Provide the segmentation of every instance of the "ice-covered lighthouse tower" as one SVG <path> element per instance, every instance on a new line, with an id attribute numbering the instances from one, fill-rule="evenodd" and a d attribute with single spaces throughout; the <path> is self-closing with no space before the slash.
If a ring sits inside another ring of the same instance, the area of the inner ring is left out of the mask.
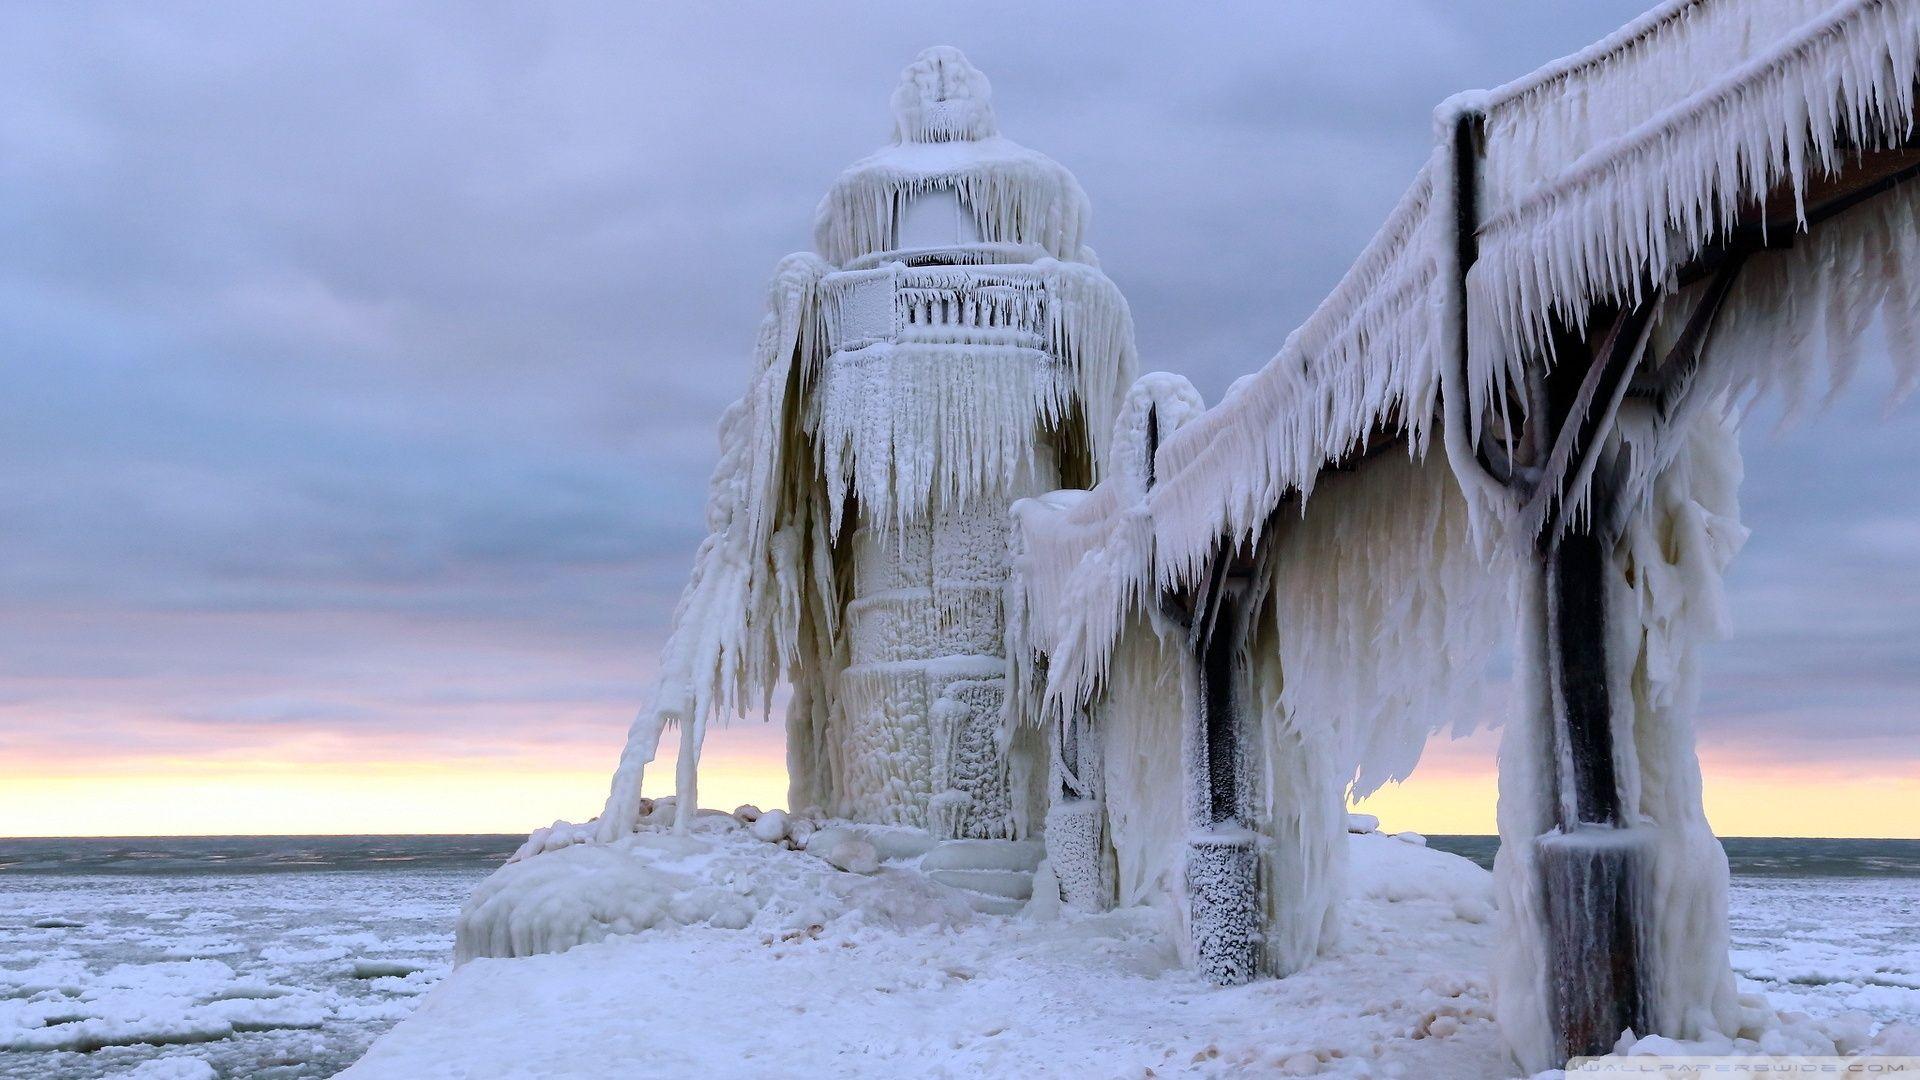
<path id="1" fill-rule="evenodd" d="M 904 72 L 893 97 L 894 142 L 845 171 L 817 208 L 814 253 L 788 256 L 775 275 L 753 386 L 724 416 L 704 542 L 665 652 L 659 697 L 636 723 L 597 832 L 609 839 L 631 829 L 640 803 L 640 778 L 667 724 L 683 726 L 678 801 L 683 815 L 695 804 L 699 745 L 709 719 L 773 705 L 777 685 L 786 681 L 791 806 L 853 821 L 924 828 L 941 838 L 1020 838 L 1038 830 L 1045 804 L 1046 752 L 1025 726 L 1003 722 L 1008 504 L 1054 488 L 1089 486 L 1121 391 L 1133 377 L 1132 325 L 1125 303 L 1083 242 L 1089 213 L 1085 193 L 1064 166 L 998 135 L 987 79 L 955 48 L 926 49 Z"/>

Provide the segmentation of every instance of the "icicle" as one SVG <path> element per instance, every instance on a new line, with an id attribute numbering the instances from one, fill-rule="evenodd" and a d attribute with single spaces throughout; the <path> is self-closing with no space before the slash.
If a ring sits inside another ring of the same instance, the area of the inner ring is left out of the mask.
<path id="1" fill-rule="evenodd" d="M 780 674 L 779 656 L 795 654 L 799 545 L 776 541 L 789 510 L 781 471 L 789 458 L 785 415 L 796 362 L 804 365 L 812 347 L 811 327 L 817 285 L 827 268 L 813 256 L 798 255 L 787 258 L 778 270 L 759 344 L 759 372 L 750 393 L 729 409 L 721 425 L 722 454 L 714 472 L 708 508 L 709 537 L 696 556 L 694 573 L 680 602 L 662 658 L 657 699 L 635 722 L 596 831 L 600 841 L 615 839 L 631 830 L 637 815 L 645 766 L 652 760 L 665 725 L 681 724 L 679 821 L 688 823 L 695 804 L 692 788 L 704 726 L 711 713 L 736 713 L 748 699 L 767 695 Z"/>
<path id="2" fill-rule="evenodd" d="M 1148 491 L 1148 422 L 1163 439 L 1204 414 L 1203 400 L 1182 376 L 1151 372 L 1132 385 L 1114 421 L 1103 480 L 1090 492 L 1058 492 L 1013 504 L 1011 609 L 1015 614 L 1008 627 L 1009 719 L 1035 724 L 1086 703 L 1106 676 L 1112 651 L 1124 628 L 1142 612 L 1154 589 L 1153 527 L 1145 505 Z M 1038 685 L 1034 657 L 1048 656 L 1045 687 Z"/>
<path id="3" fill-rule="evenodd" d="M 1696 3 L 1599 52 L 1493 95 L 1489 116 L 1490 215 L 1482 229 L 1481 271 L 1476 273 L 1473 389 L 1478 407 L 1495 400 L 1515 373 L 1502 367 L 1547 355 L 1555 319 L 1578 331 L 1595 304 L 1636 300 L 1641 288 L 1726 235 L 1739 213 L 1784 186 L 1800 214 L 1808 181 L 1840 168 L 1839 147 L 1875 148 L 1900 145 L 1913 134 L 1915 56 L 1920 55 L 1920 12 L 1912 5 L 1867 0 L 1784 0 L 1768 4 Z"/>
<path id="4" fill-rule="evenodd" d="M 808 420 L 833 505 L 842 505 L 850 493 L 863 506 L 886 509 L 885 525 L 895 527 L 923 514 L 935 499 L 959 508 L 987 494 L 1015 489 L 1031 474 L 1037 434 L 1068 424 L 1089 434 L 1088 452 L 1098 456 L 1120 389 L 1134 367 L 1131 314 L 1112 282 L 1090 267 L 1048 259 L 1032 265 L 888 268 L 831 275 L 823 284 L 829 354 L 814 373 Z"/>
<path id="5" fill-rule="evenodd" d="M 1113 654 L 1108 686 L 1093 721 L 1102 729 L 1103 770 L 1109 830 L 1116 868 L 1116 903 L 1120 906 L 1150 906 L 1180 914 L 1181 854 L 1187 829 L 1176 804 L 1181 787 L 1180 725 L 1172 720 L 1183 706 L 1178 679 L 1167 677 L 1174 665 L 1173 647 L 1142 625 L 1122 635 Z"/>
<path id="6" fill-rule="evenodd" d="M 1437 454 L 1413 461 L 1396 453 L 1324 481 L 1299 520 L 1286 523 L 1275 534 L 1273 598 L 1283 687 L 1278 697 L 1290 724 L 1323 725 L 1337 735 L 1337 751 L 1331 758 L 1359 798 L 1411 774 L 1430 735 L 1444 730 L 1459 738 L 1481 722 L 1480 697 L 1486 662 L 1510 631 L 1509 568 L 1474 541 L 1465 506 L 1446 462 Z"/>
<path id="7" fill-rule="evenodd" d="M 904 142 L 876 153 L 850 167 L 827 193 L 816 212 L 814 235 L 816 250 L 835 264 L 853 268 L 863 259 L 900 250 L 900 208 L 915 198 L 936 191 L 952 191 L 969 211 L 982 246 L 1000 249 L 994 261 L 1026 262 L 1039 255 L 1084 262 L 1083 245 L 1090 210 L 1083 190 L 1065 166 L 997 134 L 971 141 Z"/>
<path id="8" fill-rule="evenodd" d="M 1189 584 L 1220 536 L 1250 537 L 1288 492 L 1309 492 L 1322 468 L 1364 445 L 1379 430 L 1404 432 L 1416 452 L 1424 450 L 1437 396 L 1440 370 L 1433 352 L 1431 302 L 1436 270 L 1431 242 L 1434 166 L 1428 165 L 1333 292 L 1258 373 L 1239 383 L 1217 406 L 1163 446 L 1163 477 L 1151 500 L 1163 585 Z"/>
<path id="9" fill-rule="evenodd" d="M 1747 411 L 1765 397 L 1783 401 L 1783 423 L 1800 415 L 1812 384 L 1825 382 L 1824 399 L 1831 400 L 1853 376 L 1876 319 L 1884 330 L 1888 357 L 1896 372 L 1895 402 L 1912 388 L 1920 351 L 1914 328 L 1920 325 L 1920 255 L 1915 255 L 1913 238 L 1920 235 L 1920 188 L 1910 182 L 1829 220 L 1790 249 L 1754 258 L 1731 295 L 1703 367 L 1710 377 L 1699 389 L 1728 395 L 1739 411 Z"/>

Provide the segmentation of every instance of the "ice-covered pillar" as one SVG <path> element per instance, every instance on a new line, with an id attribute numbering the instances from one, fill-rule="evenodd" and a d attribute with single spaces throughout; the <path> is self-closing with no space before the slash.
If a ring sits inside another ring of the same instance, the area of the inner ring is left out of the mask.
<path id="1" fill-rule="evenodd" d="M 1584 512 L 1551 517 L 1542 533 L 1533 598 L 1538 672 L 1532 692 L 1536 722 L 1548 732 L 1534 752 L 1547 758 L 1537 774 L 1553 801 L 1535 811 L 1538 904 L 1553 1062 L 1609 1050 L 1624 1030 L 1690 1039 L 1733 1030 L 1735 1011 L 1726 947 L 1726 860 L 1705 819 L 1690 716 L 1696 694 L 1695 653 L 1701 641 L 1720 630 L 1719 578 L 1745 534 L 1737 520 L 1738 451 L 1730 426 L 1673 379 L 1692 367 L 1738 265 L 1695 296 L 1676 343 L 1661 359 L 1642 358 L 1652 313 L 1620 310 L 1580 381 L 1603 388 L 1641 370 L 1639 399 L 1618 410 L 1633 419 L 1609 430 L 1605 422 L 1577 431 L 1578 444 L 1595 447 Z M 1582 416 L 1611 417 L 1609 408 L 1586 408 L 1560 384 L 1583 374 L 1577 362 L 1564 377 L 1547 376 L 1544 397 L 1567 430 Z M 1513 832 L 1503 808 L 1503 836 Z"/>
<path id="2" fill-rule="evenodd" d="M 1500 849 L 1494 869 L 1504 927 L 1496 956 L 1495 1009 L 1505 1039 L 1525 1072 L 1555 1068 L 1571 1057 L 1610 1051 L 1624 1031 L 1692 1039 L 1733 1032 L 1739 1021 L 1726 945 L 1725 857 L 1704 818 L 1690 715 L 1696 694 L 1694 656 L 1699 641 L 1719 628 L 1719 578 L 1744 533 L 1737 521 L 1738 447 L 1710 400 L 1693 389 L 1717 316 L 1747 256 L 1739 245 L 1723 250 L 1710 279 L 1688 287 L 1651 282 L 1632 300 L 1587 311 L 1579 329 L 1556 324 L 1550 364 L 1535 357 L 1503 406 L 1525 420 L 1515 439 L 1498 423 L 1471 424 L 1468 281 L 1477 253 L 1484 119 L 1466 98 L 1442 106 L 1440 132 L 1448 157 L 1439 194 L 1457 223 L 1453 244 L 1440 253 L 1448 301 L 1436 307 L 1451 354 L 1442 370 L 1447 454 L 1463 487 L 1521 549 L 1516 714 L 1503 735 L 1500 753 Z"/>
<path id="3" fill-rule="evenodd" d="M 1054 723 L 1051 775 L 1051 797 L 1046 819 L 1045 838 L 1047 857 L 1060 886 L 1063 901 L 1082 911 L 1102 911 L 1112 905 L 1114 884 L 1106 853 L 1104 792 L 1100 732 L 1089 713 L 1093 704 L 1065 710 Z"/>
<path id="4" fill-rule="evenodd" d="M 1524 583 L 1518 709 L 1501 747 L 1501 850 L 1495 870 L 1509 932 L 1502 937 L 1495 1008 L 1514 1053 L 1529 1071 L 1555 1067 L 1574 1056 L 1609 1052 L 1624 1031 L 1689 1039 L 1736 1032 L 1739 1021 L 1727 951 L 1725 856 L 1705 820 L 1691 718 L 1697 687 L 1697 646 L 1718 629 L 1720 574 L 1743 536 L 1733 498 L 1738 466 L 1737 446 L 1717 416 L 1707 415 L 1683 436 L 1690 444 L 1653 483 L 1651 497 L 1611 530 L 1571 529 L 1542 548 Z M 1602 503 L 1594 518 L 1613 518 Z"/>
<path id="5" fill-rule="evenodd" d="M 1648 837 L 1627 828 L 1615 765 L 1613 688 L 1608 650 L 1618 614 L 1610 612 L 1611 551 L 1590 529 L 1580 529 L 1547 543 L 1534 566 L 1542 581 L 1533 592 L 1545 606 L 1536 625 L 1543 631 L 1552 736 L 1546 747 L 1551 756 L 1555 813 L 1554 828 L 1536 840 L 1550 969 L 1563 974 L 1551 979 L 1551 1015 L 1561 1055 L 1605 1053 L 1624 1029 L 1646 1030 L 1647 1009 L 1637 894 Z"/>
<path id="6" fill-rule="evenodd" d="M 1251 578 L 1237 566 L 1232 545 L 1224 545 L 1212 561 L 1205 583 L 1191 598 L 1166 597 L 1162 609 L 1186 629 L 1187 646 L 1182 674 L 1182 743 L 1184 811 L 1188 830 L 1185 858 L 1187 920 L 1195 967 L 1217 985 L 1234 985 L 1250 981 L 1260 969 L 1261 907 L 1257 835 L 1252 827 L 1253 799 L 1246 716 L 1249 691 L 1246 636 L 1250 626 Z"/>
<path id="7" fill-rule="evenodd" d="M 1521 1039 L 1510 1039 L 1530 1069 L 1564 1062 L 1571 1055 L 1605 1052 L 1625 1027 L 1638 1026 L 1646 1013 L 1636 905 L 1637 838 L 1628 830 L 1615 768 L 1615 717 L 1608 641 L 1616 629 L 1609 608 L 1611 552 L 1588 518 L 1569 528 L 1556 519 L 1522 567 L 1522 710 L 1502 746 L 1502 862 L 1527 880 L 1513 886 L 1526 904 L 1508 903 L 1503 913 L 1526 946 L 1506 950 L 1530 971 L 1521 986 L 1509 978 L 1505 993 L 1549 997 L 1529 1004 L 1546 1015 L 1548 1031 L 1529 1034 L 1553 1045 L 1552 1060 L 1532 1060 Z M 1487 121 L 1472 96 L 1443 103 L 1436 119 L 1445 157 L 1441 204 L 1454 223 L 1443 276 L 1449 294 L 1441 309 L 1443 336 L 1452 353 L 1445 368 L 1448 454 L 1463 482 L 1485 495 L 1487 505 L 1522 522 L 1535 494 L 1521 477 L 1497 470 L 1469 439 L 1467 384 L 1470 315 L 1468 277 L 1477 259 Z M 1596 405 L 1587 366 L 1564 359 L 1528 393 L 1527 431 L 1510 456 L 1536 472 L 1584 433 L 1579 451 L 1596 453 L 1618 400 Z M 1605 354 L 1591 361 L 1610 368 L 1621 389 L 1644 341 L 1645 312 L 1620 312 Z"/>

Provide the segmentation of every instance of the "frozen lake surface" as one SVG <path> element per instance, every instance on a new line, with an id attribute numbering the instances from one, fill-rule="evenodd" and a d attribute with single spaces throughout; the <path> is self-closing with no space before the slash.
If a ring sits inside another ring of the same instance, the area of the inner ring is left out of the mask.
<path id="1" fill-rule="evenodd" d="M 0 841 L 0 1078 L 110 1078 L 157 1059 L 199 1059 L 214 1069 L 182 1071 L 181 1076 L 298 1078 L 330 1076 L 353 1062 L 373 1039 L 404 1016 L 449 969 L 453 918 L 470 890 L 518 841 L 511 837 L 394 837 Z"/>
<path id="2" fill-rule="evenodd" d="M 376 1037 L 408 1014 L 448 970 L 454 914 L 471 889 L 518 841 L 513 836 L 0 841 L 0 1077 L 40 1080 L 121 1076 L 141 1066 L 181 1070 L 153 1075 L 285 1078 L 330 1076 L 355 1060 Z M 1746 989 L 1763 990 L 1776 1005 L 1825 1015 L 1855 1009 L 1882 1021 L 1920 1022 L 1920 842 L 1731 840 L 1733 961 Z M 1434 838 L 1434 844 L 1480 860 L 1491 856 L 1490 838 Z"/>

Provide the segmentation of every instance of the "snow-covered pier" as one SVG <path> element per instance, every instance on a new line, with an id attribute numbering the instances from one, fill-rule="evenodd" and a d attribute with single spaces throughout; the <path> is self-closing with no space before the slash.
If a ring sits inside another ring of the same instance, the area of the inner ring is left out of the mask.
<path id="1" fill-rule="evenodd" d="M 1725 932 L 1725 860 L 1703 816 L 1691 723 L 1697 645 L 1720 628 L 1719 576 L 1743 540 L 1735 496 L 1741 466 L 1731 427 L 1760 394 L 1798 391 L 1823 367 L 1837 385 L 1878 322 L 1907 386 L 1920 366 L 1920 240 L 1914 110 L 1920 10 L 1902 3 L 1697 3 L 1668 3 L 1595 47 L 1493 92 L 1462 94 L 1437 110 L 1434 155 L 1350 273 L 1272 361 L 1198 416 L 1185 386 L 1143 385 L 1137 394 L 1182 401 L 1137 423 L 1151 456 L 1127 479 L 1118 464 L 1088 497 L 1017 506 L 1017 575 L 1033 609 L 1022 625 L 1043 714 L 1133 744 L 1140 729 L 1183 714 L 1180 782 L 1190 804 L 1183 905 L 1195 962 L 1224 983 L 1243 979 L 1241 911 L 1265 911 L 1257 969 L 1281 975 L 1309 963 L 1330 943 L 1340 802 L 1408 773 L 1432 731 L 1466 728 L 1487 649 L 1516 633 L 1520 688 L 1502 748 L 1499 883 L 1506 926 L 1494 984 L 1502 1028 L 1519 1062 L 1535 1069 L 1610 1049 L 1624 1029 L 1697 1039 L 1739 1027 Z M 1212 831 L 1248 826 L 1266 873 L 1222 877 Z M 1108 769 L 1108 819 L 1138 817 L 1140 783 L 1117 783 Z M 1156 843 L 1117 827 L 1112 846 L 1123 867 Z M 1256 896 L 1223 895 L 1229 877 Z"/>

